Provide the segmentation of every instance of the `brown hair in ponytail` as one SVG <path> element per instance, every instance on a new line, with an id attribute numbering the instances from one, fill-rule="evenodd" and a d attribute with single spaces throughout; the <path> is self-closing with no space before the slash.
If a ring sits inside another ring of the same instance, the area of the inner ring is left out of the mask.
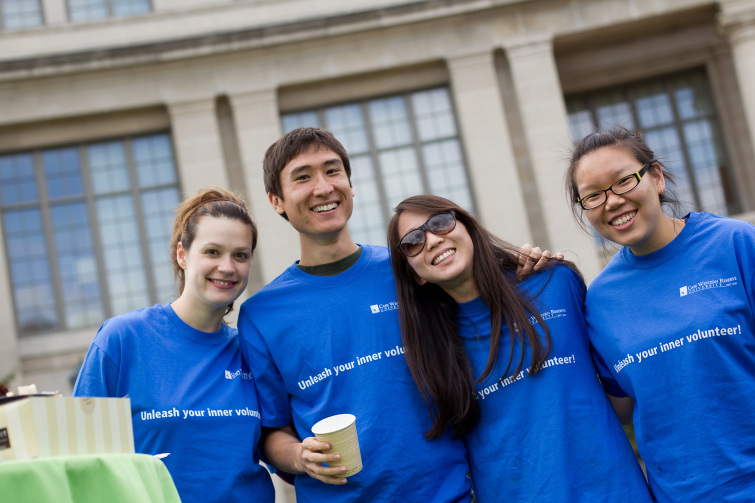
<path id="1" fill-rule="evenodd" d="M 257 229 L 250 215 L 245 202 L 240 196 L 218 187 L 212 187 L 200 190 L 193 196 L 183 201 L 176 209 L 176 217 L 173 227 L 170 252 L 179 296 L 183 293 L 185 285 L 185 274 L 178 262 L 176 252 L 179 241 L 185 250 L 189 250 L 195 238 L 199 221 L 206 216 L 236 220 L 250 226 L 252 231 L 252 237 L 251 250 L 255 250 L 257 239 Z M 230 313 L 233 309 L 233 303 L 226 307 L 226 314 Z"/>

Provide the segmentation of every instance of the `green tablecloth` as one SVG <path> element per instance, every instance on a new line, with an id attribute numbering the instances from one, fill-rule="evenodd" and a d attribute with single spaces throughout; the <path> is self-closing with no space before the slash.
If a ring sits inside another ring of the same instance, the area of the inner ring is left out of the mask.
<path id="1" fill-rule="evenodd" d="M 151 456 L 139 454 L 103 454 L 53 457 L 30 460 L 0 462 L 0 501 L 11 503 L 180 503 L 180 499 L 169 472 L 161 461 Z"/>

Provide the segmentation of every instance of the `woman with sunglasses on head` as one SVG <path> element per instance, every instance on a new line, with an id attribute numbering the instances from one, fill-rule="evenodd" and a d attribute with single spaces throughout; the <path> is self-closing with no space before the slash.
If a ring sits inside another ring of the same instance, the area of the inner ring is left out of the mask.
<path id="1" fill-rule="evenodd" d="M 179 296 L 174 302 L 141 309 L 106 321 L 97 333 L 84 362 L 74 389 L 74 396 L 119 397 L 129 396 L 131 401 L 135 449 L 139 454 L 170 454 L 163 459 L 184 503 L 247 501 L 271 503 L 275 500 L 273 485 L 267 470 L 259 464 L 257 446 L 261 432 L 257 392 L 248 367 L 242 360 L 237 330 L 222 322 L 247 285 L 252 254 L 256 245 L 257 231 L 243 200 L 220 188 L 201 190 L 178 206 L 171 242 L 171 254 Z"/>
<path id="2" fill-rule="evenodd" d="M 661 208 L 666 204 L 679 205 L 666 184 L 672 178 L 637 132 L 619 128 L 588 135 L 575 146 L 566 182 L 578 223 L 583 213 L 601 237 L 622 245 L 608 266 L 591 284 L 586 299 L 586 318 L 603 386 L 624 423 L 634 422 L 638 449 L 645 463 L 651 489 L 658 502 L 753 502 L 755 482 L 755 227 L 750 224 L 705 213 L 690 213 L 681 219 L 666 215 Z"/>
<path id="3" fill-rule="evenodd" d="M 620 424 L 599 384 L 591 359 L 583 313 L 584 281 L 572 265 L 555 265 L 520 282 L 515 277 L 518 249 L 488 233 L 467 211 L 440 196 L 414 196 L 400 203 L 387 228 L 407 364 L 426 402 L 432 421 L 427 438 L 437 438 L 448 428 L 465 437 L 475 495 L 480 503 L 504 501 L 569 502 L 651 502 L 642 472 Z"/>

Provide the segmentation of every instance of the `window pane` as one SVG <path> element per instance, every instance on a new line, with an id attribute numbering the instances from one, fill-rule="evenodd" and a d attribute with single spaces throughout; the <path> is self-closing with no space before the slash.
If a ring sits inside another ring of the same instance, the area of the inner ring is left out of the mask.
<path id="1" fill-rule="evenodd" d="M 0 194 L 2 198 L 2 204 L 5 205 L 36 201 L 38 197 L 33 158 L 32 154 L 20 154 L 16 155 L 0 156 Z"/>
<path id="2" fill-rule="evenodd" d="M 102 299 L 98 278 L 98 273 L 86 204 L 81 203 L 53 206 L 50 209 L 55 245 L 55 254 L 58 261 L 61 285 L 64 295 L 62 299 L 66 315 L 66 328 L 70 329 L 99 325 L 105 318 L 101 299 Z"/>
<path id="3" fill-rule="evenodd" d="M 289 114 L 282 116 L 281 120 L 283 133 L 285 134 L 295 129 L 302 127 L 320 127 L 319 120 L 316 112 L 312 111 L 299 113 Z"/>
<path id="4" fill-rule="evenodd" d="M 329 108 L 325 110 L 325 119 L 327 124 L 327 128 L 343 145 L 349 155 L 354 155 L 369 151 L 369 146 L 361 107 L 357 104 Z"/>
<path id="5" fill-rule="evenodd" d="M 69 9 L 69 17 L 71 21 L 76 22 L 100 20 L 108 17 L 108 10 L 106 0 L 67 0 Z"/>
<path id="6" fill-rule="evenodd" d="M 687 173 L 679 135 L 675 127 L 667 127 L 645 133 L 644 138 L 649 147 L 653 150 L 657 158 L 661 159 L 673 175 L 675 183 L 670 187 L 677 195 L 682 203 L 684 212 L 695 210 L 695 201 L 693 193 L 693 188 Z"/>
<path id="7" fill-rule="evenodd" d="M 569 127 L 572 141 L 576 143 L 589 134 L 595 131 L 595 127 L 592 114 L 587 105 L 586 100 L 576 97 L 566 99 L 566 104 L 568 116 Z"/>
<path id="8" fill-rule="evenodd" d="M 128 195 L 99 198 L 96 203 L 98 221 L 106 270 L 107 283 L 109 290 L 112 314 L 114 316 L 145 307 L 150 304 L 140 242 L 132 198 Z"/>
<path id="9" fill-rule="evenodd" d="M 379 160 L 381 172 L 389 209 L 390 212 L 404 199 L 411 196 L 424 193 L 416 153 L 412 147 L 379 153 Z"/>
<path id="10" fill-rule="evenodd" d="M 355 193 L 353 214 L 348 223 L 350 235 L 358 244 L 386 245 L 385 221 L 378 187 L 371 156 L 363 155 L 350 158 L 352 171 L 351 178 Z"/>
<path id="11" fill-rule="evenodd" d="M 723 188 L 721 172 L 722 156 L 715 146 L 721 142 L 715 142 L 710 120 L 702 119 L 697 121 L 690 122 L 683 125 L 683 132 L 688 148 L 702 209 L 723 216 L 728 215 L 726 200 Z"/>
<path id="12" fill-rule="evenodd" d="M 10 30 L 41 26 L 42 24 L 42 14 L 39 0 L 0 0 L 0 7 L 2 11 L 3 28 Z"/>
<path id="13" fill-rule="evenodd" d="M 123 143 L 118 141 L 92 145 L 87 150 L 94 194 L 102 194 L 123 191 L 129 189 L 130 185 L 127 162 Z"/>
<path id="14" fill-rule="evenodd" d="M 42 159 L 48 196 L 51 199 L 73 196 L 84 195 L 84 187 L 81 172 L 78 152 L 76 148 L 65 148 L 63 149 L 49 150 L 42 152 Z"/>
<path id="15" fill-rule="evenodd" d="M 19 335 L 23 336 L 54 329 L 57 324 L 57 315 L 55 307 L 55 299 L 47 256 L 47 250 L 40 211 L 36 209 L 6 212 L 3 217 L 5 236 L 14 298 Z"/>
<path id="16" fill-rule="evenodd" d="M 681 119 L 689 119 L 712 114 L 714 113 L 714 109 L 704 72 L 695 72 L 674 79 L 674 96 Z"/>
<path id="17" fill-rule="evenodd" d="M 602 93 L 597 95 L 593 98 L 593 102 L 598 119 L 598 125 L 601 130 L 609 129 L 613 126 L 617 125 L 630 129 L 635 129 L 635 124 L 630 105 L 621 91 L 616 90 Z"/>
<path id="18" fill-rule="evenodd" d="M 424 145 L 422 149 L 422 153 L 425 164 L 430 193 L 449 199 L 468 211 L 473 212 L 473 207 L 462 156 L 458 140 L 453 139 Z"/>
<path id="19" fill-rule="evenodd" d="M 173 266 L 172 266 L 170 245 L 173 221 L 175 216 L 174 209 L 179 205 L 179 195 L 176 187 L 147 191 L 142 194 L 142 201 L 147 237 L 149 245 L 149 254 L 152 266 L 152 273 L 155 280 L 157 292 L 157 302 L 165 303 L 172 299 L 177 299 L 176 286 L 173 280 Z"/>
<path id="20" fill-rule="evenodd" d="M 134 159 L 137 171 L 139 186 L 143 188 L 167 185 L 176 183 L 176 176 L 171 145 L 169 136 L 165 134 L 150 136 L 135 139 L 132 143 Z"/>
<path id="21" fill-rule="evenodd" d="M 112 0 L 113 15 L 117 17 L 138 15 L 151 12 L 151 6 L 149 0 Z"/>
<path id="22" fill-rule="evenodd" d="M 674 118 L 670 99 L 664 85 L 660 82 L 655 82 L 636 87 L 634 91 L 636 99 L 636 107 L 641 129 L 673 123 Z"/>
<path id="23" fill-rule="evenodd" d="M 374 139 L 376 147 L 380 149 L 402 145 L 406 145 L 412 143 L 412 136 L 404 101 L 403 97 L 393 97 L 369 102 L 369 107 L 370 119 L 373 130 Z"/>
<path id="24" fill-rule="evenodd" d="M 411 96 L 412 105 L 417 128 L 420 140 L 425 141 L 448 137 L 456 135 L 456 130 L 453 113 L 448 91 L 445 87 L 428 91 L 413 93 Z"/>

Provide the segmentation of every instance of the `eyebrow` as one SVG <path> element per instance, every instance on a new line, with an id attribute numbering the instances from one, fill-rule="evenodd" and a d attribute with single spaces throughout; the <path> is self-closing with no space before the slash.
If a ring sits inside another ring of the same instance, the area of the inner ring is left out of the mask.
<path id="1" fill-rule="evenodd" d="M 204 248 L 205 247 L 226 248 L 221 244 L 212 242 L 209 242 L 204 244 Z M 246 247 L 241 247 L 234 249 L 237 250 L 249 250 L 252 248 L 248 246 Z"/>
<path id="2" fill-rule="evenodd" d="M 312 168 L 314 167 L 308 164 L 304 164 L 306 165 L 301 165 L 293 168 L 289 173 L 289 177 L 294 177 L 306 169 Z M 323 164 L 324 166 L 328 166 L 337 164 L 338 165 L 343 165 L 342 161 L 338 158 L 333 158 L 326 160 Z"/>

